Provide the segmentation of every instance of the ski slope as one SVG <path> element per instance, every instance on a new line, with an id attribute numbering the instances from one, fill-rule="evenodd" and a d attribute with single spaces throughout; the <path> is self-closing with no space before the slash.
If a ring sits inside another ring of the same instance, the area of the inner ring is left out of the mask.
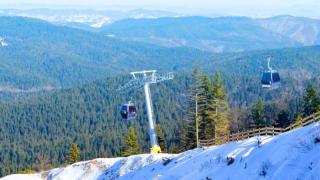
<path id="1" fill-rule="evenodd" d="M 320 141 L 320 123 L 318 122 L 303 128 L 299 128 L 289 132 L 273 137 L 268 136 L 256 137 L 245 140 L 207 148 L 199 148 L 175 155 L 171 154 L 167 154 L 151 155 L 147 154 L 131 156 L 127 158 L 104 158 L 81 162 L 62 168 L 58 168 L 37 174 L 27 175 L 11 175 L 3 178 L 3 180 L 24 179 L 57 179 L 61 180 L 84 179 L 97 179 L 101 180 L 118 179 L 128 180 L 159 179 L 173 180 L 176 179 L 204 179 L 225 180 L 223 179 L 237 180 L 244 179 L 249 180 L 264 179 L 287 180 L 297 179 L 320 180 Z"/>

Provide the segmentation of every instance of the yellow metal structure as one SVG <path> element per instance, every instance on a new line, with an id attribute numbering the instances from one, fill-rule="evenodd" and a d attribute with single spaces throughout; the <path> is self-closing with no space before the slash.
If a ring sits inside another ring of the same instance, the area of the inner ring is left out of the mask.
<path id="1" fill-rule="evenodd" d="M 157 146 L 153 146 L 150 150 L 151 150 L 151 154 L 156 154 L 161 153 L 161 149 L 160 146 L 156 145 Z"/>

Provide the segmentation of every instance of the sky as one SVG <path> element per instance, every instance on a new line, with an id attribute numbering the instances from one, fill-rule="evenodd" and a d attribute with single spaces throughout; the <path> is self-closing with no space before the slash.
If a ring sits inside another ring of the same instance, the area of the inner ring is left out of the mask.
<path id="1" fill-rule="evenodd" d="M 1 9 L 10 8 L 18 8 L 16 9 L 25 8 L 73 8 L 77 9 L 81 8 L 100 9 L 139 9 L 137 8 L 149 9 L 170 10 L 170 11 L 194 14 L 226 15 L 258 16 L 259 17 L 280 15 L 285 14 L 290 15 L 320 18 L 320 0 L 27 0 L 0 0 L 0 5 Z"/>

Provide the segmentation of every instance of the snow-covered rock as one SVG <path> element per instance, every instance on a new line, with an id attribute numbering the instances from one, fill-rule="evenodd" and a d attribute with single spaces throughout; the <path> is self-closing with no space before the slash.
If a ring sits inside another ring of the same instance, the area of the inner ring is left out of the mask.
<path id="1" fill-rule="evenodd" d="M 54 169 L 48 172 L 30 175 L 11 175 L 3 178 L 4 180 L 19 179 L 37 179 L 41 178 L 56 179 L 64 179 L 68 180 L 75 179 L 134 179 L 138 180 L 149 179 L 216 179 L 220 180 L 229 179 L 246 179 L 250 180 L 263 179 L 287 180 L 296 179 L 320 179 L 320 143 L 315 139 L 320 138 L 320 123 L 314 123 L 314 124 L 301 128 L 273 137 L 268 136 L 256 137 L 245 140 L 207 148 L 199 148 L 175 155 L 166 154 L 152 155 L 141 155 L 131 156 L 127 158 L 115 158 L 97 159 L 90 161 L 81 162 L 62 168 Z"/>

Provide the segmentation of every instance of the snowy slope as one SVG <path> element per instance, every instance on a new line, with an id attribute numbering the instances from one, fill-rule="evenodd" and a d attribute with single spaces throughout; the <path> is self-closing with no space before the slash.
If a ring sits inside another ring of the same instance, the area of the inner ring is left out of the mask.
<path id="1" fill-rule="evenodd" d="M 135 179 L 139 180 L 146 179 L 223 179 L 249 179 L 274 179 L 278 180 L 305 179 L 317 180 L 320 179 L 320 142 L 315 141 L 318 137 L 320 140 L 320 123 L 316 123 L 309 126 L 285 133 L 275 137 L 271 137 L 267 136 L 251 138 L 246 140 L 208 148 L 199 148 L 175 155 L 166 154 L 156 155 L 139 155 L 126 158 L 98 159 L 74 164 L 65 168 L 58 168 L 41 174 L 33 175 L 25 175 L 21 178 L 21 175 L 11 175 L 4 178 L 4 180 L 19 179 L 37 179 L 43 178 L 54 179 Z M 165 162 L 165 158 L 171 158 L 170 162 Z"/>

